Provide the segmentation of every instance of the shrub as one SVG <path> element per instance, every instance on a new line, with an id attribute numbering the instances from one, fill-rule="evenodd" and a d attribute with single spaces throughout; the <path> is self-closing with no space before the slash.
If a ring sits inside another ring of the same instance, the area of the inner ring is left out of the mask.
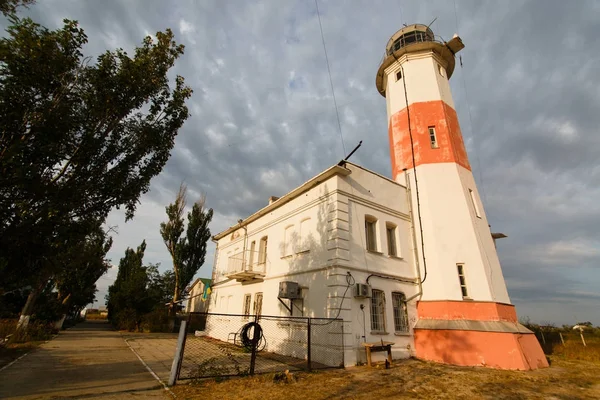
<path id="1" fill-rule="evenodd" d="M 142 330 L 150 332 L 171 332 L 170 326 L 171 326 L 169 318 L 167 309 L 158 308 L 149 313 L 145 315 L 142 324 Z"/>
<path id="2" fill-rule="evenodd" d="M 47 323 L 39 321 L 31 321 L 28 325 L 26 329 L 19 330 L 14 332 L 13 336 L 9 340 L 10 343 L 22 343 L 32 341 L 42 341 L 49 340 L 57 331 L 54 327 L 52 323 Z"/>

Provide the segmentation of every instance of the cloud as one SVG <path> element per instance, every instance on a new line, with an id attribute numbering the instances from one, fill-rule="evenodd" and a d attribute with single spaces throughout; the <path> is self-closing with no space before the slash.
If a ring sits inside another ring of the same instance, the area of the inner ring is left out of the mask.
<path id="1" fill-rule="evenodd" d="M 186 50 L 173 72 L 182 75 L 195 92 L 189 104 L 192 116 L 180 132 L 170 158 L 163 172 L 153 180 L 150 192 L 143 196 L 135 219 L 125 225 L 121 211 L 110 215 L 109 223 L 120 227 L 111 256 L 116 264 L 127 246 L 135 247 L 145 238 L 148 243 L 146 260 L 169 268 L 169 257 L 158 233 L 158 225 L 165 218 L 164 207 L 173 199 L 181 181 L 185 181 L 194 193 L 206 192 L 208 204 L 216 210 L 211 229 L 216 233 L 264 206 L 271 195 L 282 195 L 338 161 L 362 139 L 363 145 L 352 160 L 387 177 L 390 171 L 385 100 L 375 90 L 375 75 L 389 37 L 404 23 L 435 21 L 431 29 L 445 39 L 458 32 L 466 45 L 451 81 L 452 92 L 476 180 L 493 230 L 509 235 L 497 244 L 510 296 L 521 315 L 563 323 L 577 318 L 600 323 L 595 294 L 600 276 L 596 237 L 600 234 L 600 166 L 596 160 L 600 151 L 600 94 L 595 83 L 600 73 L 600 29 L 597 24 L 598 2 L 513 1 L 509 3 L 456 0 L 456 19 L 452 1 L 408 2 L 389 0 L 342 2 L 319 0 L 323 30 L 340 116 L 342 140 L 338 127 L 314 2 L 299 0 L 290 2 L 221 0 L 197 2 L 192 0 L 169 3 L 154 1 L 73 2 L 57 0 L 37 3 L 27 13 L 52 29 L 66 17 L 78 20 L 90 38 L 85 54 L 96 54 L 119 46 L 129 51 L 147 34 L 171 27 Z M 211 244 L 201 276 L 210 276 L 214 248 Z"/>

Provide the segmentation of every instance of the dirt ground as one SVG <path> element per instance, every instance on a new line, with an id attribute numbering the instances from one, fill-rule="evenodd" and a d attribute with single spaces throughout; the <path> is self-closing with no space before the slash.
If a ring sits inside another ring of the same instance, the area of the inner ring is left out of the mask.
<path id="1" fill-rule="evenodd" d="M 387 398 L 400 399 L 407 398 L 433 399 L 600 399 L 600 363 L 587 361 L 570 361 L 555 357 L 550 368 L 528 372 L 495 370 L 481 367 L 457 367 L 415 360 L 398 361 L 388 370 L 381 366 L 375 368 L 353 367 L 342 370 L 331 370 L 309 373 L 293 373 L 293 382 L 275 382 L 274 374 L 259 375 L 252 377 L 226 379 L 218 382 L 213 379 L 193 383 L 182 381 L 172 388 L 179 399 L 217 398 L 222 399 L 309 399 L 360 399 Z"/>

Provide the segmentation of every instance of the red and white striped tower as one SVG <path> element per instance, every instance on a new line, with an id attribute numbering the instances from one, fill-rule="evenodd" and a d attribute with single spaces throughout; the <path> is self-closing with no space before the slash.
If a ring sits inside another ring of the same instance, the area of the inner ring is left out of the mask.
<path id="1" fill-rule="evenodd" d="M 417 305 L 418 319 L 414 329 L 416 354 L 419 358 L 460 365 L 484 365 L 509 369 L 533 369 L 549 365 L 535 336 L 518 322 L 514 306 L 510 302 L 494 242 L 470 166 L 453 102 L 449 82 L 455 66 L 455 54 L 465 47 L 458 35 L 448 42 L 437 41 L 430 27 L 416 23 L 394 33 L 387 45 L 385 58 L 377 73 L 376 82 L 378 91 L 386 98 L 392 171 L 394 179 L 410 188 L 412 218 L 415 228 L 416 260 L 423 282 L 423 293 Z"/>

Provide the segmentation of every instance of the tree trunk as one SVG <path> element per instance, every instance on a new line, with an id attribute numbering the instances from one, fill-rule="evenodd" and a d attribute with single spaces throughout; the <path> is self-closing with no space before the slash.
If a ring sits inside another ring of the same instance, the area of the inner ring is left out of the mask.
<path id="1" fill-rule="evenodd" d="M 28 327 L 29 321 L 34 309 L 35 303 L 41 292 L 41 287 L 34 287 L 31 291 L 23 308 L 17 325 L 17 330 L 25 329 Z"/>
<path id="2" fill-rule="evenodd" d="M 175 288 L 173 298 L 171 305 L 170 314 L 172 317 L 176 317 L 177 311 L 177 301 L 179 301 L 179 276 L 177 264 L 174 262 L 175 285 Z"/>

